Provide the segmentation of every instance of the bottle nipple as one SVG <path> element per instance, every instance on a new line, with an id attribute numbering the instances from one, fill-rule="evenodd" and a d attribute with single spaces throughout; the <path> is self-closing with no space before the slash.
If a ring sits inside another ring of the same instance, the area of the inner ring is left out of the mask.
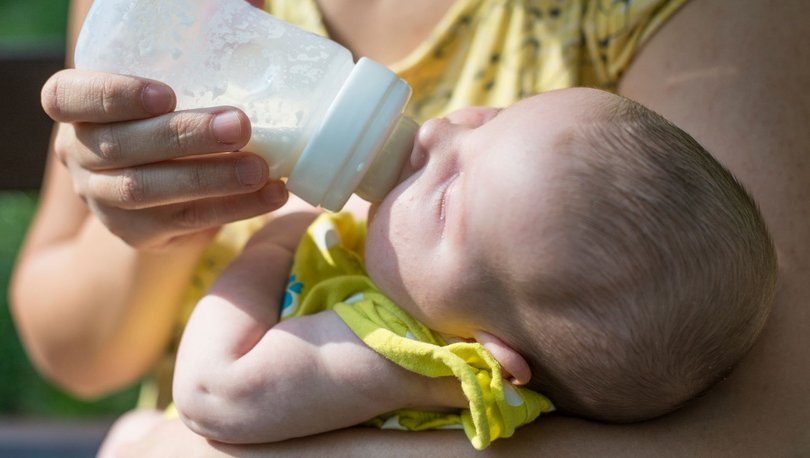
<path id="1" fill-rule="evenodd" d="M 392 189 L 411 150 L 416 130 L 416 123 L 402 116 L 402 111 L 411 93 L 409 85 L 384 66 L 362 57 L 354 66 L 301 153 L 288 177 L 287 188 L 305 201 L 332 211 L 340 210 L 353 192 L 366 200 L 379 201 Z"/>
<path id="2" fill-rule="evenodd" d="M 415 136 L 419 126 L 413 119 L 403 116 L 398 121 L 378 156 L 372 163 L 356 190 L 358 196 L 369 202 L 380 202 L 397 184 L 403 167 L 411 154 Z"/>

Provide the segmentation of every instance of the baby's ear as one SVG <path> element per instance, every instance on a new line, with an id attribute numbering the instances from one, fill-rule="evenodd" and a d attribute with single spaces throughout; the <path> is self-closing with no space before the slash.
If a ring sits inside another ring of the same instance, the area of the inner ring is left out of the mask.
<path id="1" fill-rule="evenodd" d="M 505 343 L 499 338 L 484 331 L 479 330 L 474 333 L 475 340 L 486 348 L 500 364 L 502 369 L 504 378 L 510 379 L 513 384 L 520 385 L 524 385 L 530 381 L 531 377 L 531 370 L 526 360 L 520 354 Z"/>

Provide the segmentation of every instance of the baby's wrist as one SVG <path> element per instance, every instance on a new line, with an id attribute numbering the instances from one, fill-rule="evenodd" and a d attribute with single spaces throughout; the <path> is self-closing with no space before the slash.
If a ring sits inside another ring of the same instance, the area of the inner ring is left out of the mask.
<path id="1" fill-rule="evenodd" d="M 456 409 L 468 407 L 469 403 L 462 390 L 460 382 L 454 377 L 447 376 L 433 378 L 414 374 L 414 378 L 418 380 L 411 392 L 410 402 L 406 407 L 410 408 L 430 410 L 443 409 Z"/>

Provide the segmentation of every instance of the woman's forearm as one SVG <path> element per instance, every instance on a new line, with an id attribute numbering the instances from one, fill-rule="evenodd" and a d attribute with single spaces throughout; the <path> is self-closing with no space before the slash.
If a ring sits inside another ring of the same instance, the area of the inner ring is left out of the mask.
<path id="1" fill-rule="evenodd" d="M 64 388 L 80 396 L 92 397 L 104 394 L 133 382 L 145 374 L 164 350 L 177 314 L 177 304 L 204 243 L 187 243 L 159 253 L 141 253 L 120 241 L 91 216 L 73 193 L 61 164 L 51 159 L 38 213 L 16 265 L 12 286 L 11 303 L 18 330 L 33 361 L 43 373 Z"/>
<path id="2" fill-rule="evenodd" d="M 758 341 L 728 379 L 695 402 L 696 408 L 684 411 L 684 416 L 670 419 L 673 439 L 660 444 L 673 447 L 679 438 L 685 447 L 704 446 L 702 456 L 713 450 L 733 456 L 786 456 L 806 455 L 810 449 L 806 425 L 810 420 L 808 380 L 810 372 L 808 321 L 810 317 L 810 170 L 807 165 L 810 140 L 806 127 L 810 121 L 810 97 L 805 89 L 810 81 L 810 54 L 807 47 L 787 45 L 810 42 L 810 32 L 804 19 L 810 15 L 810 4 L 801 1 L 763 2 L 713 1 L 690 1 L 654 35 L 635 58 L 619 85 L 620 92 L 659 112 L 693 136 L 736 176 L 757 202 L 774 241 L 779 259 L 779 285 L 769 321 Z M 665 432 L 657 432 L 662 438 L 668 438 Z"/>
<path id="3" fill-rule="evenodd" d="M 409 432 L 356 427 L 269 444 L 237 445 L 208 441 L 192 432 L 178 420 L 168 420 L 159 425 L 133 447 L 124 451 L 123 456 L 175 456 L 184 455 L 209 458 L 228 457 L 250 458 L 267 457 L 346 457 L 363 456 L 386 457 L 439 456 L 450 458 L 472 456 L 489 457 L 541 456 L 660 457 L 707 456 L 799 456 L 808 450 L 794 441 L 785 441 L 783 435 L 770 436 L 767 431 L 738 430 L 736 421 L 727 417 L 734 412 L 706 410 L 695 416 L 688 410 L 681 413 L 640 424 L 620 425 L 600 424 L 572 418 L 548 416 L 519 429 L 513 437 L 496 441 L 484 451 L 475 451 L 461 430 Z"/>
<path id="4" fill-rule="evenodd" d="M 177 306 L 196 256 L 191 253 L 167 253 L 151 255 L 139 253 L 112 237 L 96 222 L 90 220 L 75 239 L 40 247 L 22 260 L 15 276 L 13 302 L 19 330 L 33 360 L 45 375 L 75 394 L 87 397 L 101 395 L 136 381 L 146 373 L 164 350 L 177 316 Z"/>

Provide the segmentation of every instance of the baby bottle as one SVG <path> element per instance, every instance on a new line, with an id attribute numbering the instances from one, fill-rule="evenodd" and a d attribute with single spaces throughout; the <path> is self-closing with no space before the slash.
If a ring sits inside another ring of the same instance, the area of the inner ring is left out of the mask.
<path id="1" fill-rule="evenodd" d="M 417 124 L 401 114 L 410 94 L 410 87 L 384 66 L 363 57 L 355 64 L 349 51 L 328 39 L 303 31 L 239 0 L 95 0 L 80 33 L 75 56 L 76 68 L 145 77 L 168 83 L 177 95 L 177 110 L 224 105 L 237 106 L 250 117 L 253 137 L 244 149 L 261 155 L 270 165 L 270 176 L 275 179 L 287 178 L 288 189 L 311 204 L 338 211 L 353 192 L 370 202 L 380 201 L 395 185 L 403 164 L 410 153 Z"/>

